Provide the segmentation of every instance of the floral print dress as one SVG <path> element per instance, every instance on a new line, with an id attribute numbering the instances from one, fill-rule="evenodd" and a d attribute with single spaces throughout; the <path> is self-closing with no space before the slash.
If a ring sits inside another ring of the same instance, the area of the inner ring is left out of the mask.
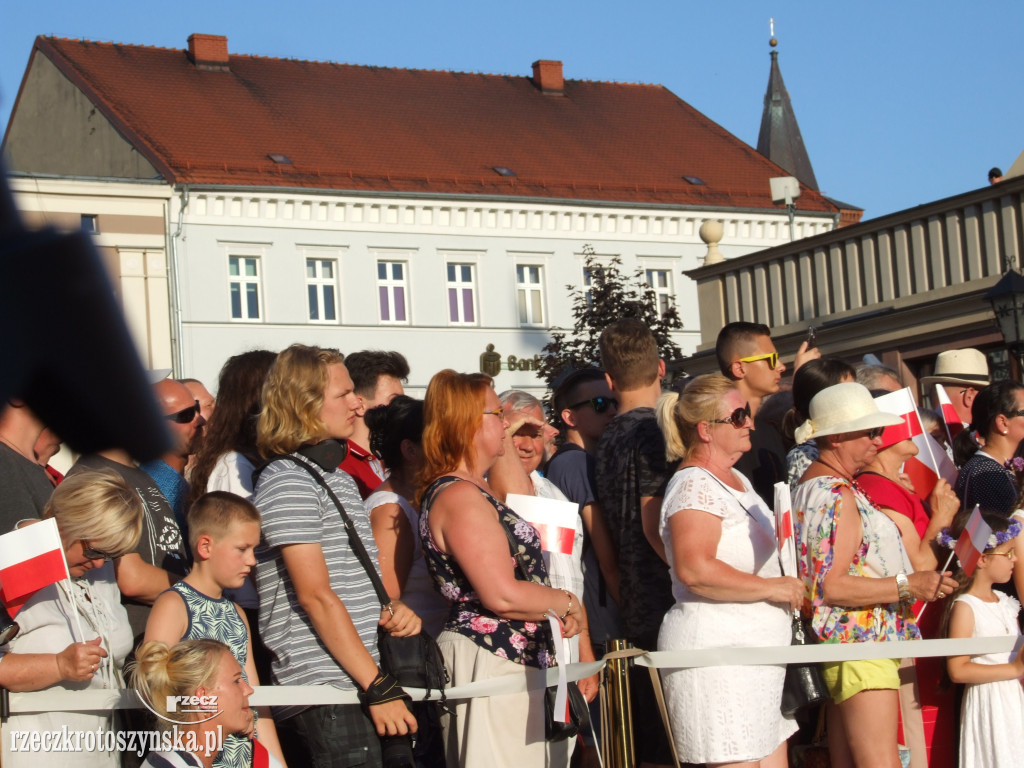
<path id="1" fill-rule="evenodd" d="M 910 605 L 898 602 L 870 606 L 848 607 L 827 605 L 823 598 L 823 581 L 832 568 L 837 526 L 840 514 L 858 514 L 861 524 L 862 542 L 850 565 L 849 574 L 857 577 L 891 578 L 902 572 L 910 574 L 913 570 L 895 522 L 874 507 L 864 495 L 847 480 L 831 476 L 814 477 L 799 485 L 793 497 L 793 508 L 796 512 L 800 576 L 806 584 L 812 609 L 812 627 L 822 642 L 832 643 L 921 639 Z M 856 501 L 856 510 L 843 510 L 841 493 L 844 488 L 851 490 Z"/>
<path id="2" fill-rule="evenodd" d="M 555 661 L 550 651 L 552 642 L 547 622 L 534 622 L 506 619 L 498 616 L 485 608 L 460 567 L 452 556 L 441 551 L 435 544 L 429 528 L 430 507 L 438 492 L 449 484 L 462 479 L 447 475 L 435 481 L 425 493 L 419 522 L 421 539 L 428 570 L 439 593 L 453 603 L 443 630 L 459 633 L 500 658 L 543 669 L 554 665 Z M 531 580 L 549 586 L 538 533 L 534 527 L 484 490 L 479 490 L 498 513 L 499 521 L 515 541 L 518 550 L 517 558 Z M 512 562 L 519 579 L 519 568 Z"/>

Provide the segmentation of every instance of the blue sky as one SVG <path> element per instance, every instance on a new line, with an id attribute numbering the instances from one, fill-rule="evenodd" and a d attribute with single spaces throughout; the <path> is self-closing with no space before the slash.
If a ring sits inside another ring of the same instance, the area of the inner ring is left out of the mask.
<path id="1" fill-rule="evenodd" d="M 370 65 L 528 75 L 533 60 L 562 59 L 567 79 L 660 83 L 750 145 L 756 142 L 769 67 L 769 17 L 775 17 L 782 71 L 822 192 L 865 209 L 867 217 L 874 217 L 983 186 L 990 166 L 1008 168 L 1024 149 L 1024 69 L 1015 39 L 1024 25 L 1024 4 L 1016 0 L 978 0 L 973 3 L 862 0 L 858 3 L 732 0 L 537 1 L 506 2 L 297 0 L 288 1 L 182 0 L 173 4 L 100 0 L 40 0 L 7 4 L 0 30 L 0 119 L 5 127 L 36 34 L 183 48 L 190 32 L 227 35 L 230 52 Z"/>

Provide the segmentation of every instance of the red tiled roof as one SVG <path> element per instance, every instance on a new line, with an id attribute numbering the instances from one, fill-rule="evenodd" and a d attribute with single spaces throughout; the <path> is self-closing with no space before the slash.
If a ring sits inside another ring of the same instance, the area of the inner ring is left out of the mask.
<path id="1" fill-rule="evenodd" d="M 544 95 L 528 77 L 384 68 L 231 54 L 228 72 L 198 70 L 183 50 L 39 37 L 35 45 L 96 104 L 133 145 L 173 183 L 317 188 L 341 190 L 551 198 L 723 207 L 772 208 L 768 178 L 788 174 L 662 86 L 564 80 L 564 95 Z M 796 203 L 802 210 L 835 211 L 837 207 L 807 188 Z M 292 164 L 275 164 L 267 155 L 285 154 Z M 502 177 L 492 169 L 499 165 L 513 170 L 515 177 Z M 682 176 L 698 176 L 706 185 L 690 185 Z"/>

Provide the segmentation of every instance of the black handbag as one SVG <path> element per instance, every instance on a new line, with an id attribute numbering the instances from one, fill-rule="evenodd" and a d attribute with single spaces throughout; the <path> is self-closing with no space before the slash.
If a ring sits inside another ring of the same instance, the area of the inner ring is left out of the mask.
<path id="1" fill-rule="evenodd" d="M 400 686 L 425 689 L 427 699 L 433 690 L 439 693 L 442 707 L 446 704 L 444 689 L 450 679 L 444 665 L 436 640 L 424 630 L 415 636 L 395 637 L 379 627 L 377 641 L 381 669 L 396 678 Z M 391 600 L 374 565 L 342 503 L 321 474 L 305 462 L 291 455 L 274 457 L 288 460 L 304 468 L 325 491 L 336 507 L 341 517 L 353 551 L 365 570 L 383 607 L 387 608 Z"/>
<path id="2" fill-rule="evenodd" d="M 575 737 L 581 732 L 590 728 L 590 714 L 588 705 L 576 682 L 571 680 L 567 685 L 567 701 L 569 709 L 569 719 L 566 723 L 555 719 L 555 702 L 557 694 L 557 686 L 551 686 L 545 689 L 545 736 L 548 741 L 558 741 Z M 502 528 L 508 540 L 511 554 L 516 564 L 518 575 L 525 581 L 532 581 L 519 558 L 518 546 L 508 529 L 501 523 Z"/>
<path id="3" fill-rule="evenodd" d="M 787 664 L 781 702 L 781 712 L 785 715 L 792 715 L 801 709 L 822 703 L 827 699 L 827 695 L 819 664 L 806 662 Z M 792 628 L 792 645 L 810 645 L 816 643 L 816 637 L 812 631 L 798 614 L 794 614 Z"/>
<path id="4" fill-rule="evenodd" d="M 587 703 L 576 682 L 567 683 L 567 700 L 569 708 L 569 722 L 556 721 L 554 708 L 557 690 L 556 686 L 548 687 L 545 691 L 545 736 L 548 741 L 558 741 L 574 737 L 581 732 L 590 729 L 590 715 Z"/>

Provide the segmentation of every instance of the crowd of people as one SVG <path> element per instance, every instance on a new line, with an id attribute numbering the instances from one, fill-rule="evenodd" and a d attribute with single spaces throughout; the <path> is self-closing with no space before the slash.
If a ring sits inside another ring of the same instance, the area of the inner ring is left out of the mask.
<path id="1" fill-rule="evenodd" d="M 721 371 L 663 386 L 666 371 L 653 335 L 641 321 L 623 318 L 600 336 L 600 366 L 564 372 L 551 387 L 549 406 L 523 390 L 498 391 L 488 375 L 443 370 L 433 375 L 422 401 L 404 394 L 410 366 L 399 352 L 352 352 L 294 344 L 281 352 L 249 351 L 226 360 L 213 395 L 202 383 L 153 372 L 153 390 L 174 441 L 164 457 L 139 464 L 119 448 L 79 457 L 64 478 L 47 464 L 60 442 L 21 401 L 10 401 L 0 413 L 0 530 L 54 519 L 70 577 L 34 593 L 15 616 L 21 631 L 0 648 L 0 686 L 15 691 L 135 688 L 143 710 L 15 713 L 8 729 L 176 729 L 194 748 L 161 745 L 145 757 L 145 766 L 542 766 L 595 765 L 593 738 L 548 738 L 547 668 L 599 659 L 612 638 L 649 651 L 789 646 L 794 618 L 804 619 L 823 644 L 1019 634 L 1020 485 L 1014 461 L 1024 437 L 1024 384 L 990 380 L 985 355 L 972 349 L 942 352 L 924 386 L 939 385 L 949 401 L 942 415 L 886 411 L 884 394 L 902 388 L 900 372 L 877 365 L 852 366 L 804 344 L 795 356 L 791 389 L 767 326 L 738 322 L 723 327 L 715 349 Z M 1009 653 L 916 660 L 893 656 L 822 664 L 828 748 L 832 766 L 922 766 L 1010 766 L 1024 739 L 1024 656 Z M 781 711 L 785 666 L 738 664 L 662 670 L 661 685 L 639 666 L 629 670 L 632 738 L 638 765 L 787 766 L 792 743 L 809 740 L 808 721 Z M 525 676 L 526 689 L 436 703 L 412 701 L 381 662 L 379 642 L 424 634 L 435 638 L 451 686 Z M 331 687 L 357 695 L 362 705 L 281 703 L 253 709 L 247 698 L 261 684 Z M 920 451 L 922 431 L 960 471 L 918 488 L 905 468 Z M 952 544 L 979 516 L 991 533 L 976 564 L 947 565 Z M 797 559 L 786 568 L 775 512 L 776 483 L 791 492 Z M 138 766 L 143 756 L 95 749 L 62 756 L 73 766 Z M 582 699 L 594 706 L 601 694 L 597 675 L 577 681 Z M 192 699 L 217 703 L 187 714 L 172 703 Z M 14 751 L 9 765 L 32 765 L 39 756 Z M 953 684 L 966 684 L 962 711 Z"/>

